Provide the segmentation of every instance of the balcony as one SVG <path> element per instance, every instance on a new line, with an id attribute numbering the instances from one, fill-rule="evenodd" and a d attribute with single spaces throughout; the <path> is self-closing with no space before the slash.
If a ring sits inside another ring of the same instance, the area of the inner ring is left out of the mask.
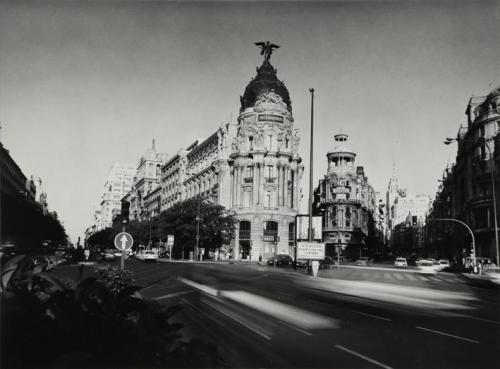
<path id="1" fill-rule="evenodd" d="M 251 238 L 251 231 L 249 230 L 240 230 L 239 233 L 239 239 L 242 240 L 250 240 Z"/>
<path id="2" fill-rule="evenodd" d="M 244 177 L 243 180 L 244 183 L 248 184 L 253 182 L 253 177 Z"/>
<path id="3" fill-rule="evenodd" d="M 276 177 L 265 177 L 265 183 L 275 183 L 276 181 Z"/>

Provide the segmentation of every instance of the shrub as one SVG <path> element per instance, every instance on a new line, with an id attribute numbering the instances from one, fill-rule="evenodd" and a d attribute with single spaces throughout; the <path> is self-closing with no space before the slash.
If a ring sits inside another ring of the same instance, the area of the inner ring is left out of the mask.
<path id="1" fill-rule="evenodd" d="M 179 331 L 183 325 L 169 322 L 170 318 L 179 310 L 180 306 L 161 307 L 156 301 L 144 299 L 139 292 L 140 287 L 134 285 L 130 274 L 114 270 L 103 271 L 97 278 L 87 278 L 76 285 L 66 284 L 42 270 L 35 268 L 29 258 L 18 256 L 7 262 L 2 271 L 0 285 L 2 303 L 1 320 L 2 324 L 1 335 L 1 368 L 116 368 L 139 368 L 158 367 L 162 368 L 203 367 L 220 367 L 221 363 L 215 347 L 198 340 L 184 341 Z"/>

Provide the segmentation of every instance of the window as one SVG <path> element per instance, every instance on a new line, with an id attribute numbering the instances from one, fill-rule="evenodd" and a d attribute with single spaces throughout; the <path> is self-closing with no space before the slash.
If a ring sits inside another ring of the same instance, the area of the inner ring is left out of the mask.
<path id="1" fill-rule="evenodd" d="M 265 230 L 268 231 L 276 231 L 277 233 L 278 227 L 278 223 L 274 221 L 267 221 L 266 223 Z"/>
<path id="2" fill-rule="evenodd" d="M 268 137 L 268 150 L 270 151 L 274 148 L 272 147 L 273 141 L 273 137 L 274 136 L 270 135 Z"/>
<path id="3" fill-rule="evenodd" d="M 289 245 L 293 246 L 294 245 L 295 237 L 295 223 L 289 223 L 289 237 L 288 235 L 289 241 Z"/>
<path id="4" fill-rule="evenodd" d="M 287 137 L 285 140 L 285 148 L 288 149 L 289 147 L 289 140 Z"/>
<path id="5" fill-rule="evenodd" d="M 250 240 L 251 236 L 251 223 L 248 221 L 240 221 L 239 226 L 239 239 L 242 240 Z"/>
<path id="6" fill-rule="evenodd" d="M 266 168 L 266 173 L 268 178 L 273 178 L 273 167 L 272 165 L 268 165 Z"/>
<path id="7" fill-rule="evenodd" d="M 347 207 L 346 210 L 346 214 L 345 212 L 346 218 L 346 227 L 350 227 L 351 225 L 351 214 L 350 207 Z"/>
<path id="8" fill-rule="evenodd" d="M 331 216 L 332 226 L 337 226 L 337 206 L 334 206 L 332 210 Z"/>
<path id="9" fill-rule="evenodd" d="M 248 138 L 249 142 L 249 149 L 252 150 L 253 150 L 253 136 L 249 136 Z"/>
<path id="10" fill-rule="evenodd" d="M 265 194 L 265 207 L 271 207 L 271 195 L 270 191 L 266 191 Z"/>

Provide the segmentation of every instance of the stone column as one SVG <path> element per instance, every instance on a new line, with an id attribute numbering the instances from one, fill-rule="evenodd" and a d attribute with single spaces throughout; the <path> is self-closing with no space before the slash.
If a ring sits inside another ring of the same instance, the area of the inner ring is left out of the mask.
<path id="1" fill-rule="evenodd" d="M 290 166 L 288 165 L 286 165 L 285 174 L 285 205 L 286 207 L 290 207 L 290 198 L 288 188 L 288 182 L 290 178 Z"/>
<path id="2" fill-rule="evenodd" d="M 278 162 L 276 166 L 277 166 L 277 207 L 281 206 L 282 202 L 282 193 L 281 189 L 282 183 L 282 168 L 280 163 Z"/>
<path id="3" fill-rule="evenodd" d="M 255 162 L 253 162 L 253 170 L 252 189 L 252 205 L 258 205 L 258 164 Z"/>

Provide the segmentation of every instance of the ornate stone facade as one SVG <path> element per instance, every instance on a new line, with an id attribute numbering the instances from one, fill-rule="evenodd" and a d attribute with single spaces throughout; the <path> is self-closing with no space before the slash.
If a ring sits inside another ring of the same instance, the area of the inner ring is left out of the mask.
<path id="1" fill-rule="evenodd" d="M 319 185 L 315 191 L 315 200 L 314 207 L 316 214 L 322 214 L 323 240 L 326 244 L 326 255 L 335 256 L 335 246 L 340 244 L 344 250 L 344 254 L 351 258 L 356 258 L 362 255 L 372 255 L 376 250 L 368 250 L 368 238 L 374 235 L 374 214 L 377 208 L 376 195 L 365 174 L 362 166 L 354 167 L 356 154 L 347 146 L 348 134 L 336 134 L 334 150 L 327 153 L 328 165 L 327 174 L 319 181 Z"/>
<path id="2" fill-rule="evenodd" d="M 289 235 L 291 230 L 295 229 L 295 216 L 298 212 L 299 191 L 303 168 L 298 152 L 299 136 L 293 125 L 290 100 L 285 85 L 276 78 L 276 71 L 268 61 L 264 61 L 261 67 L 257 69 L 257 75 L 246 88 L 237 123 L 228 123 L 218 128 L 212 135 L 202 142 L 196 141 L 186 149 L 182 150 L 162 167 L 162 210 L 167 209 L 179 201 L 199 196 L 224 206 L 232 211 L 238 220 L 236 236 L 231 245 L 232 257 L 237 259 L 258 260 L 261 255 L 263 259 L 271 257 L 275 251 L 286 254 L 291 254 Z"/>
<path id="3" fill-rule="evenodd" d="M 475 235 L 476 249 L 477 256 L 491 257 L 496 259 L 497 255 L 495 232 L 495 221 L 493 188 L 495 188 L 496 210 L 497 223 L 500 218 L 500 184 L 499 180 L 500 166 L 500 156 L 498 148 L 500 147 L 500 86 L 485 96 L 472 96 L 466 108 L 467 124 L 459 128 L 456 138 L 450 141 L 458 141 L 456 163 L 446 168 L 433 204 L 430 218 L 452 218 L 460 220 L 469 225 Z M 471 250 L 471 239 L 464 227 L 460 228 L 450 222 L 439 222 L 435 221 L 428 224 L 428 242 L 430 249 L 441 255 L 449 257 L 454 256 L 460 259 L 464 251 L 469 254 Z M 460 237 L 455 238 L 455 233 Z"/>

